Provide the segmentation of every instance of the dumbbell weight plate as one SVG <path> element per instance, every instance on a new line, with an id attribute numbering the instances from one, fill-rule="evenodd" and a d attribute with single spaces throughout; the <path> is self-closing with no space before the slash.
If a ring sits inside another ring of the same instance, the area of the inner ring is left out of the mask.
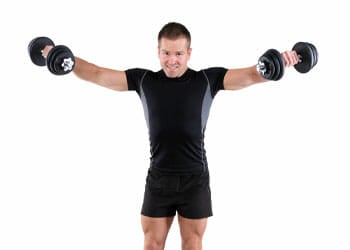
<path id="1" fill-rule="evenodd" d="M 42 55 L 42 51 L 45 47 L 46 45 L 50 45 L 55 46 L 52 40 L 47 37 L 38 37 L 31 40 L 31 41 L 28 46 L 28 51 L 32 62 L 36 65 L 40 66 L 44 66 L 46 65 L 46 61 L 44 57 Z"/>
<path id="2" fill-rule="evenodd" d="M 72 70 L 64 71 L 62 64 L 64 60 L 65 59 L 70 58 L 74 63 L 74 56 L 70 49 L 67 47 L 63 45 L 58 45 L 51 49 L 47 57 L 47 66 L 50 72 L 56 75 L 63 75 L 68 73 Z"/>
<path id="3" fill-rule="evenodd" d="M 284 62 L 282 57 L 279 51 L 278 51 L 274 49 L 270 51 L 274 56 L 272 57 L 275 62 L 275 66 L 276 68 L 274 78 L 273 80 L 277 81 L 281 79 L 284 74 Z"/>
<path id="4" fill-rule="evenodd" d="M 55 74 L 55 70 L 54 66 L 55 60 L 53 59 L 55 59 L 57 54 L 60 50 L 60 46 L 56 46 L 50 50 L 48 54 L 46 59 L 47 63 L 47 67 L 50 72 L 54 74 Z"/>
<path id="5" fill-rule="evenodd" d="M 57 75 L 62 75 L 67 74 L 73 70 L 75 63 L 74 55 L 73 54 L 67 47 L 63 46 L 59 54 L 58 52 L 56 57 L 54 65 L 55 71 Z M 70 58 L 73 63 L 72 67 L 71 69 L 67 68 L 65 69 L 64 65 L 63 64 L 65 59 L 69 59 Z"/>
<path id="6" fill-rule="evenodd" d="M 317 64 L 318 60 L 318 53 L 316 48 L 313 44 L 309 43 L 308 44 L 311 48 L 313 52 L 313 57 L 314 59 L 312 67 L 313 67 Z"/>
<path id="7" fill-rule="evenodd" d="M 293 46 L 292 50 L 296 51 L 296 52 L 300 57 L 301 55 L 301 62 L 297 63 L 299 64 L 294 65 L 294 67 L 298 72 L 302 73 L 306 73 L 311 70 L 311 69 L 315 64 L 314 62 L 313 51 L 312 47 L 308 44 L 304 42 L 298 42 Z"/>
<path id="8" fill-rule="evenodd" d="M 259 61 L 264 64 L 265 68 L 265 72 L 264 75 L 262 75 L 265 79 L 272 80 L 274 77 L 275 73 L 275 69 L 274 65 L 273 67 L 274 61 L 271 57 L 269 53 L 266 52 L 268 52 L 267 50 L 259 59 Z"/>

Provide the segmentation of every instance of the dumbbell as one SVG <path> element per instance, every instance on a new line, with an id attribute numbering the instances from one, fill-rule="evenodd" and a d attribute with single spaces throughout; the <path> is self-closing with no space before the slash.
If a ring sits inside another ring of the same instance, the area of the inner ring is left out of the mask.
<path id="1" fill-rule="evenodd" d="M 63 45 L 59 45 L 55 46 L 54 42 L 50 38 L 46 37 L 37 37 L 30 41 L 28 46 L 28 50 L 31 60 L 35 65 L 40 66 L 44 66 L 46 65 L 50 72 L 56 75 L 62 75 L 70 73 L 74 69 L 75 63 L 75 59 L 73 54 L 69 48 Z M 42 52 L 46 45 L 54 46 L 49 52 L 46 58 L 43 57 Z"/>
<path id="2" fill-rule="evenodd" d="M 277 80 L 281 79 L 284 73 L 284 68 L 285 68 L 283 59 L 280 52 L 275 49 L 269 49 L 258 59 L 257 69 L 261 76 L 265 78 L 265 79 L 277 81 Z M 298 63 L 293 67 L 300 73 L 307 73 L 317 64 L 318 60 L 318 53 L 316 48 L 313 44 L 304 42 L 298 42 L 293 46 L 292 50 L 296 52 L 299 59 Z"/>

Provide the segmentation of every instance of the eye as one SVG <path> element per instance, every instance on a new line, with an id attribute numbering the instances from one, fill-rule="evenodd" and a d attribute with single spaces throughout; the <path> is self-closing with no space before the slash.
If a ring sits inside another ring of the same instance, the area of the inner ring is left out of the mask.
<path id="1" fill-rule="evenodd" d="M 176 55 L 178 57 L 182 56 L 183 55 L 185 54 L 182 52 L 177 52 Z"/>

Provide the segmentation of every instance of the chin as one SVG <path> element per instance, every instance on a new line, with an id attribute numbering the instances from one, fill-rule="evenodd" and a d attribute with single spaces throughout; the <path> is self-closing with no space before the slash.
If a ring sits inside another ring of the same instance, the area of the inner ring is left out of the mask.
<path id="1" fill-rule="evenodd" d="M 175 72 L 173 71 L 165 71 L 165 72 L 167 76 L 167 77 L 171 78 L 175 78 L 178 77 L 178 73 L 179 74 L 176 70 Z"/>

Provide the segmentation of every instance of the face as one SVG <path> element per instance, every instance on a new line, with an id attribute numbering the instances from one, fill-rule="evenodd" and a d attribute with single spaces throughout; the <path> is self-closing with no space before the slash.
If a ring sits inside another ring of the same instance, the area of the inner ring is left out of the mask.
<path id="1" fill-rule="evenodd" d="M 189 48 L 187 38 L 182 37 L 175 40 L 171 40 L 166 38 L 163 38 L 159 41 L 158 54 L 160 61 L 161 66 L 165 73 L 167 77 L 172 78 L 180 77 L 185 73 L 188 68 L 187 64 L 190 58 L 191 53 L 192 49 Z"/>

